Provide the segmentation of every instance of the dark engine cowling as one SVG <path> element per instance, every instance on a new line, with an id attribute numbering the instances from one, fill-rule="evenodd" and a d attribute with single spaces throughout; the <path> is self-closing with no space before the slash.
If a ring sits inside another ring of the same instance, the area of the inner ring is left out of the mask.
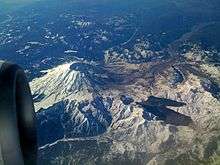
<path id="1" fill-rule="evenodd" d="M 37 141 L 35 121 L 35 115 L 32 97 L 28 83 L 23 70 L 19 66 L 1 61 L 0 62 L 0 151 L 0 164 L 7 165 L 37 165 Z"/>

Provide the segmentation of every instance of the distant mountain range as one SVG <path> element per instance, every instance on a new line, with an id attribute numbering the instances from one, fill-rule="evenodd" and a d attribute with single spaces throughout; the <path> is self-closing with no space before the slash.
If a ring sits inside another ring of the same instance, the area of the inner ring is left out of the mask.
<path id="1" fill-rule="evenodd" d="M 19 8 L 24 7 L 38 1 L 42 1 L 40 0 L 0 0 L 0 14 L 7 13 L 14 11 L 19 10 Z"/>
<path id="2" fill-rule="evenodd" d="M 220 88 L 214 83 L 218 81 L 219 70 L 209 63 L 205 63 L 198 65 L 200 61 L 190 59 L 195 58 L 202 59 L 192 55 L 197 52 L 193 50 L 186 53 L 182 59 L 173 59 L 149 63 L 136 64 L 122 63 L 107 63 L 101 66 L 96 63 L 91 63 L 86 61 L 78 60 L 58 66 L 43 72 L 43 76 L 35 79 L 31 82 L 31 86 L 35 100 L 35 104 L 38 116 L 38 129 L 40 148 L 40 161 L 44 164 L 82 164 L 111 164 L 115 163 L 124 164 L 128 163 L 133 164 L 143 164 L 147 162 L 151 164 L 157 163 L 161 164 L 180 163 L 186 162 L 193 163 L 204 162 L 218 151 L 217 148 L 220 136 L 218 123 L 220 120 L 220 104 L 219 100 L 220 96 Z M 181 81 L 177 81 L 179 75 L 183 76 Z M 199 56 L 205 52 L 201 49 L 198 55 Z M 208 76 L 212 71 L 213 78 Z"/>
<path id="3" fill-rule="evenodd" d="M 58 165 L 110 165 L 114 164 L 121 165 L 156 165 L 211 164 L 219 161 L 220 149 L 220 52 L 220 30 L 220 4 L 218 0 L 119 0 L 75 0 L 9 1 L 0 1 L 0 55 L 0 59 L 11 61 L 24 67 L 30 82 L 37 114 L 39 153 L 39 162 L 43 165 L 53 164 Z"/>

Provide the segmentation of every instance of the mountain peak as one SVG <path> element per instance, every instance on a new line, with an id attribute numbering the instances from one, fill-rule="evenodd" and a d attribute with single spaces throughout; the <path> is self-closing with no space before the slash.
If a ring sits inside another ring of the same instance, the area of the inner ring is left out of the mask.
<path id="1" fill-rule="evenodd" d="M 71 69 L 71 65 L 75 63 L 72 62 L 70 63 L 66 63 L 58 66 L 54 68 L 47 70 L 41 72 L 45 74 L 42 77 L 34 79 L 31 83 L 31 88 L 33 92 L 36 107 L 36 111 L 37 111 L 42 108 L 44 109 L 48 108 L 61 101 L 66 100 L 80 100 L 89 99 L 93 96 L 92 95 L 89 91 L 91 90 L 91 84 L 86 78 L 85 74 L 79 71 Z"/>

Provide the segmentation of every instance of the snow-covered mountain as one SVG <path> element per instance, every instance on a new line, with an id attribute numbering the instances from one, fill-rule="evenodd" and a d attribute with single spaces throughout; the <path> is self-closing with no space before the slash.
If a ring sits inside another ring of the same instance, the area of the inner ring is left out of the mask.
<path id="1" fill-rule="evenodd" d="M 112 99 L 109 97 L 104 98 L 98 94 L 100 93 L 95 92 L 96 87 L 92 86 L 92 85 L 88 80 L 85 73 L 73 69 L 70 67 L 77 64 L 75 63 L 66 63 L 50 70 L 44 71 L 44 76 L 40 78 L 37 78 L 32 81 L 31 85 L 33 92 L 35 103 L 36 110 L 38 113 L 38 133 L 40 138 L 39 141 L 40 145 L 52 142 L 61 138 L 76 137 L 93 136 L 101 133 L 105 131 L 110 124 L 112 119 L 109 110 L 112 104 Z"/>
<path id="2" fill-rule="evenodd" d="M 128 163 L 135 164 L 164 164 L 182 161 L 182 157 L 189 162 L 195 162 L 202 161 L 215 153 L 216 149 L 210 149 L 210 146 L 218 143 L 219 139 L 220 105 L 218 87 L 214 81 L 218 81 L 219 70 L 216 68 L 212 72 L 212 77 L 207 76 L 214 66 L 205 63 L 198 67 L 196 63 L 190 63 L 190 53 L 188 53 L 185 58 L 160 62 L 151 62 L 139 64 L 119 63 L 107 63 L 101 66 L 94 63 L 82 62 L 75 62 L 67 63 L 45 71 L 43 76 L 35 79 L 31 82 L 31 86 L 34 96 L 36 109 L 38 116 L 38 127 L 40 151 L 40 159 L 43 164 L 83 164 L 111 164 L 115 163 L 124 164 Z"/>

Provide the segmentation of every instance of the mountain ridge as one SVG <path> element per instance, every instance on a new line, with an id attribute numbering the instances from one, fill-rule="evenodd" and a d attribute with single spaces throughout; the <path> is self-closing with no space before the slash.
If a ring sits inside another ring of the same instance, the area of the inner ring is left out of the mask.
<path id="1" fill-rule="evenodd" d="M 87 97 L 78 99 L 72 98 L 72 101 L 62 101 L 57 103 L 58 107 L 53 107 L 38 112 L 39 120 L 39 124 L 47 122 L 50 125 L 48 120 L 40 120 L 51 116 L 63 116 L 65 111 L 69 112 L 61 123 L 62 136 L 54 135 L 56 138 L 48 142 L 48 137 L 42 136 L 40 147 L 42 162 L 46 162 L 55 159 L 57 164 L 65 160 L 71 163 L 89 162 L 96 165 L 98 160 L 105 164 L 112 163 L 116 160 L 122 163 L 129 162 L 134 162 L 134 164 L 157 162 L 165 164 L 171 160 L 165 158 L 170 154 L 177 159 L 184 153 L 190 152 L 200 160 L 206 159 L 205 152 L 211 152 L 206 147 L 211 143 L 210 139 L 212 139 L 219 134 L 215 131 L 220 129 L 217 124 L 219 120 L 219 113 L 220 102 L 202 83 L 210 83 L 204 76 L 207 74 L 200 74 L 201 68 L 194 64 L 189 64 L 190 57 L 188 51 L 188 55 L 182 63 L 180 68 L 180 61 L 159 69 L 160 63 L 155 62 L 143 64 L 115 63 L 106 63 L 103 67 L 94 63 L 82 62 L 70 62 L 64 70 L 55 68 L 46 72 L 51 74 L 53 70 L 57 70 L 61 75 L 66 73 L 71 76 L 71 72 L 85 75 L 86 84 L 84 90 L 91 84 L 88 94 L 91 100 L 87 101 Z M 174 64 L 184 75 L 184 81 L 173 83 L 169 80 L 174 78 L 176 70 L 172 67 Z M 151 71 L 154 80 L 144 79 L 141 70 L 135 70 L 142 65 L 147 70 Z M 35 89 L 33 84 L 40 84 L 41 79 L 47 81 L 47 73 L 40 78 L 35 79 L 31 84 L 34 94 L 38 93 L 40 88 Z M 118 78 L 118 73 L 121 78 L 130 75 L 131 81 Z M 56 150 L 53 155 L 48 156 L 50 148 Z M 202 148 L 202 150 L 189 150 L 191 145 L 196 148 Z M 65 155 L 61 155 L 60 150 L 64 150 L 70 154 Z M 87 144 L 85 148 L 90 147 L 94 149 L 88 150 L 83 147 L 83 143 Z M 79 118 L 73 114 L 85 113 Z M 40 134 L 45 127 L 43 124 L 39 130 Z M 72 148 L 77 147 L 79 150 L 76 154 Z M 89 154 L 94 156 L 92 160 L 85 155 Z M 60 89 L 53 85 L 58 95 Z M 203 138 L 204 144 L 197 143 Z M 136 103 L 144 102 L 143 107 Z M 54 71 L 54 75 L 49 75 L 53 78 L 57 76 Z M 80 90 L 75 92 L 77 96 L 81 92 Z M 55 129 L 52 127 L 49 136 Z M 99 148 L 98 153 L 92 150 Z M 72 84 L 74 79 L 68 78 Z M 76 156 L 79 151 L 82 156 Z M 53 121 L 60 121 L 57 117 Z M 66 145 L 72 147 L 64 149 Z M 189 162 L 196 161 L 190 158 Z M 87 121 L 85 126 L 83 118 Z M 58 78 L 62 83 L 66 82 Z M 163 63 L 170 63 L 169 59 L 168 61 Z M 157 72 L 153 69 L 157 67 Z M 36 102 L 36 106 L 41 105 Z M 150 82 L 151 85 L 145 85 Z M 81 143 L 81 149 L 78 148 Z M 145 158 L 139 158 L 145 155 Z M 206 135 L 208 130 L 209 136 Z M 187 69 L 187 75 L 185 70 L 183 69 Z M 133 73 L 132 77 L 129 73 Z M 181 120 L 184 115 L 183 122 Z M 56 82 L 55 84 L 61 84 Z M 207 66 L 207 64 L 202 65 Z"/>

